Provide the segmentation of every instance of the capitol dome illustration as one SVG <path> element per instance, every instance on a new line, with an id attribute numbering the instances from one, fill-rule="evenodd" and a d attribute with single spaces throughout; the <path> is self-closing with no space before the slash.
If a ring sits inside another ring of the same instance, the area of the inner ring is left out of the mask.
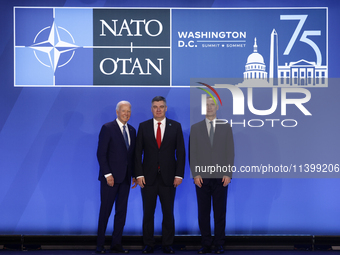
<path id="1" fill-rule="evenodd" d="M 250 79 L 267 79 L 266 65 L 265 64 L 262 55 L 257 52 L 257 46 L 256 37 L 254 40 L 254 49 L 253 53 L 248 56 L 246 65 L 245 66 L 244 78 L 245 80 Z"/>

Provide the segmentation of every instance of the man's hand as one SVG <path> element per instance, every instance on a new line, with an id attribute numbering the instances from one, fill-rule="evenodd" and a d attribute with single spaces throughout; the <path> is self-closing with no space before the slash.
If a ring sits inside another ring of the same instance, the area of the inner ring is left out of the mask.
<path id="1" fill-rule="evenodd" d="M 138 185 L 142 188 L 144 188 L 145 183 L 146 185 L 145 178 L 144 177 L 140 177 L 136 179 Z"/>
<path id="2" fill-rule="evenodd" d="M 174 179 L 174 183 L 173 184 L 175 188 L 181 184 L 182 182 L 182 178 L 179 178 L 175 177 Z"/>
<path id="3" fill-rule="evenodd" d="M 231 178 L 227 176 L 223 176 L 222 180 L 223 184 L 224 188 L 225 187 L 230 183 L 231 179 Z"/>
<path id="4" fill-rule="evenodd" d="M 133 184 L 132 189 L 133 189 L 137 187 L 137 180 L 134 178 L 132 178 L 132 186 Z"/>
<path id="5" fill-rule="evenodd" d="M 108 186 L 113 187 L 114 185 L 114 179 L 112 175 L 111 175 L 106 178 Z"/>
<path id="6" fill-rule="evenodd" d="M 199 175 L 195 177 L 194 176 L 194 181 L 195 185 L 197 185 L 200 189 L 202 187 L 203 181 L 202 177 Z"/>

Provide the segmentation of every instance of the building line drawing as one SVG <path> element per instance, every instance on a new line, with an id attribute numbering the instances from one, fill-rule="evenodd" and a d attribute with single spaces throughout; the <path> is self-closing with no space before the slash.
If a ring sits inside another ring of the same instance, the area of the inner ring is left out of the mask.
<path id="1" fill-rule="evenodd" d="M 263 56 L 258 51 L 257 38 L 254 39 L 253 53 L 248 56 L 243 75 L 244 81 L 236 85 L 240 87 L 266 87 L 270 86 L 275 87 L 328 87 L 328 67 L 325 65 L 317 65 L 317 63 L 313 61 L 309 61 L 302 59 L 280 65 L 279 63 L 278 35 L 277 31 L 273 28 L 270 38 L 270 52 L 269 75 L 266 69 L 266 65 Z"/>

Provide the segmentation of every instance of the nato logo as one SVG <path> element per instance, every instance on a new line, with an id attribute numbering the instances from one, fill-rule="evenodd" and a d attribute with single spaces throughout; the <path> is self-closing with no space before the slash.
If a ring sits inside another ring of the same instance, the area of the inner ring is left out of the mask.
<path id="1" fill-rule="evenodd" d="M 14 7 L 14 41 L 15 69 L 14 86 L 121 86 L 170 85 L 170 12 L 167 8 L 162 10 L 108 9 L 76 8 L 40 8 Z"/>
<path id="2" fill-rule="evenodd" d="M 14 12 L 14 28 L 15 80 L 14 86 L 80 86 L 93 85 L 93 59 L 92 46 L 93 42 L 92 15 L 92 9 L 56 8 L 29 8 L 15 7 Z"/>

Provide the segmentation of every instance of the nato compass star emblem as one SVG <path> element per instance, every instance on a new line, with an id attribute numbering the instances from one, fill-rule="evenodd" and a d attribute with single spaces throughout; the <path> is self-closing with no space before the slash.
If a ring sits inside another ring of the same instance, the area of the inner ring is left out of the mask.
<path id="1" fill-rule="evenodd" d="M 38 33 L 34 39 L 34 44 L 29 47 L 34 50 L 35 57 L 39 62 L 45 66 L 52 68 L 55 73 L 57 67 L 61 67 L 64 66 L 71 61 L 75 53 L 75 49 L 80 48 L 75 43 L 74 39 L 70 33 L 66 29 L 56 25 L 54 21 L 52 26 L 45 27 L 40 31 Z M 69 52 L 69 55 L 60 62 L 61 55 Z M 40 54 L 47 54 L 48 58 L 44 57 Z M 48 34 L 48 38 L 46 38 L 46 31 Z M 63 38 L 59 35 L 62 33 L 63 34 Z"/>

